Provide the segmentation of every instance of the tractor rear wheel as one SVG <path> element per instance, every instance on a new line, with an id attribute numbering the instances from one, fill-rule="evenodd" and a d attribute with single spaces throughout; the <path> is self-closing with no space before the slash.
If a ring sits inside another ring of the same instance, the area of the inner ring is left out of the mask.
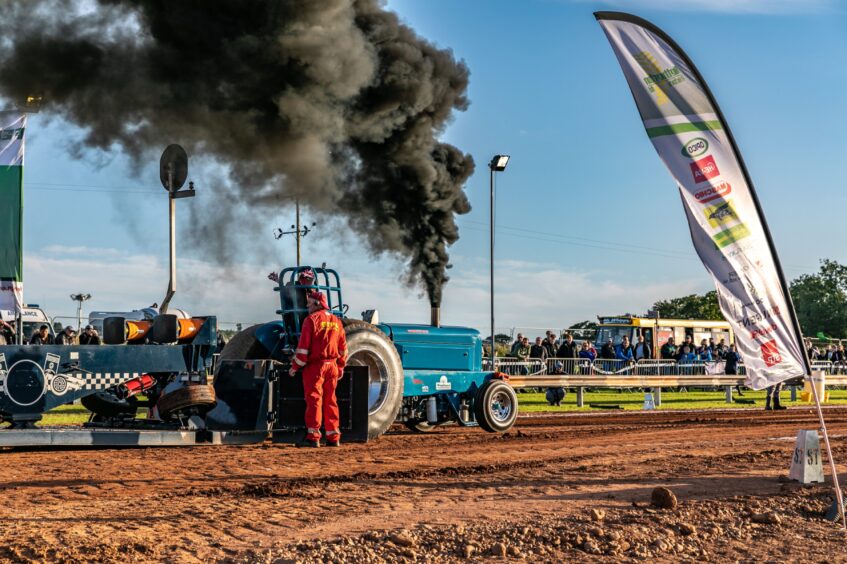
<path id="1" fill-rule="evenodd" d="M 217 404 L 214 390 L 211 385 L 203 384 L 192 384 L 172 391 L 166 394 L 162 394 L 157 402 L 157 406 L 160 417 L 164 420 L 168 419 L 183 412 L 193 412 L 194 414 L 203 415 Z"/>
<path id="2" fill-rule="evenodd" d="M 257 329 L 263 325 L 261 323 L 247 328 L 236 334 L 230 340 L 224 347 L 219 355 L 218 362 L 225 360 L 266 359 L 270 357 L 270 353 L 258 340 L 255 335 Z"/>
<path id="3" fill-rule="evenodd" d="M 370 383 L 368 397 L 368 439 L 374 439 L 385 433 L 396 419 L 402 403 L 404 374 L 399 354 L 388 336 L 375 326 L 363 321 L 344 318 L 343 322 L 347 340 L 348 356 L 347 365 L 352 366 L 364 366 L 368 368 Z"/>
<path id="4" fill-rule="evenodd" d="M 482 429 L 488 432 L 502 433 L 507 431 L 514 425 L 518 411 L 518 401 L 514 389 L 509 384 L 497 379 L 492 379 L 483 385 L 477 393 L 474 403 L 474 410 L 477 422 Z"/>

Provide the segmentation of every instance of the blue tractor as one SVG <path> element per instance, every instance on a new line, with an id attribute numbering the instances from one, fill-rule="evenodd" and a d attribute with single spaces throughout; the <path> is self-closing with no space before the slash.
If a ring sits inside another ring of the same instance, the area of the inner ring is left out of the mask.
<path id="1" fill-rule="evenodd" d="M 302 389 L 298 379 L 286 376 L 299 338 L 301 325 L 306 315 L 305 291 L 316 289 L 326 293 L 331 311 L 343 320 L 348 342 L 348 367 L 339 385 L 339 402 L 342 413 L 342 431 L 346 419 L 350 428 L 363 427 L 353 435 L 362 440 L 375 439 L 397 421 L 416 431 L 427 432 L 446 424 L 480 427 L 489 432 L 506 432 L 516 421 L 518 406 L 516 393 L 502 375 L 483 369 L 482 340 L 477 330 L 463 327 L 442 327 L 438 322 L 437 308 L 433 308 L 433 325 L 373 323 L 347 317 L 348 308 L 343 302 L 339 274 L 330 268 L 302 266 L 283 269 L 278 278 L 281 307 L 277 312 L 282 319 L 250 327 L 235 335 L 220 353 L 214 384 L 219 405 L 206 417 L 210 428 L 233 428 L 232 421 L 246 421 L 245 429 L 252 428 L 254 416 L 260 428 L 264 410 L 255 411 L 251 405 L 268 405 L 268 428 L 288 430 L 287 437 L 294 438 L 302 424 Z M 308 269 L 316 276 L 311 284 L 299 284 L 300 273 Z M 277 386 L 269 392 L 259 372 L 265 373 L 264 379 Z"/>

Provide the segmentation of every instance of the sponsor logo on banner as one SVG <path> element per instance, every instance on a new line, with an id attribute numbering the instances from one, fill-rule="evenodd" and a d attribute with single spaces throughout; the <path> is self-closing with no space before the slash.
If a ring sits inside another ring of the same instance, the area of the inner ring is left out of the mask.
<path id="1" fill-rule="evenodd" d="M 709 147 L 708 141 L 704 138 L 696 138 L 683 145 L 681 152 L 683 156 L 694 158 L 705 154 Z"/>
<path id="2" fill-rule="evenodd" d="M 720 255 L 722 260 L 727 261 L 753 249 L 754 245 L 751 243 L 749 244 L 741 244 L 737 247 L 730 250 L 725 251 L 725 254 Z M 761 261 L 756 260 L 756 265 L 761 268 L 762 264 Z"/>
<path id="3" fill-rule="evenodd" d="M 782 359 L 777 344 L 775 340 L 771 340 L 761 344 L 761 351 L 763 360 L 769 368 L 782 362 Z"/>
<path id="4" fill-rule="evenodd" d="M 777 317 L 781 315 L 779 306 L 773 306 L 773 307 L 765 309 L 761 313 L 757 313 L 736 320 L 736 323 L 743 325 L 746 328 L 753 326 L 766 319 L 770 319 L 775 316 Z"/>
<path id="5" fill-rule="evenodd" d="M 723 248 L 735 243 L 751 235 L 749 230 L 745 224 L 742 223 L 711 236 L 718 248 Z"/>
<path id="6" fill-rule="evenodd" d="M 772 324 L 769 326 L 755 329 L 751 332 L 750 337 L 751 340 L 755 340 L 759 337 L 763 337 L 777 330 L 777 324 Z"/>
<path id="7" fill-rule="evenodd" d="M 654 55 L 645 51 L 633 54 L 634 59 L 642 68 L 647 75 L 643 79 L 646 85 L 647 90 L 656 95 L 656 100 L 658 105 L 663 105 L 669 102 L 669 98 L 664 91 L 684 81 L 684 76 L 677 66 L 663 69 L 660 66 Z"/>
<path id="8" fill-rule="evenodd" d="M 734 271 L 730 271 L 727 277 L 722 280 L 723 284 L 727 285 L 739 282 L 740 278 L 738 274 Z"/>
<path id="9" fill-rule="evenodd" d="M 704 213 L 709 223 L 712 227 L 719 228 L 725 227 L 729 223 L 739 222 L 739 217 L 730 199 L 720 204 L 706 207 Z"/>
<path id="10" fill-rule="evenodd" d="M 747 289 L 749 295 L 755 300 L 760 301 L 760 299 L 759 294 L 757 289 L 752 283 L 748 281 L 747 286 L 746 285 Z"/>
<path id="11" fill-rule="evenodd" d="M 24 133 L 24 128 L 14 128 L 12 129 L 6 129 L 0 130 L 0 141 L 6 141 L 14 139 L 23 139 Z"/>
<path id="12" fill-rule="evenodd" d="M 722 182 L 717 185 L 710 185 L 706 188 L 695 193 L 695 198 L 701 203 L 707 203 L 722 198 L 731 193 L 732 189 L 730 184 L 727 182 Z"/>
<path id="13" fill-rule="evenodd" d="M 713 156 L 710 155 L 689 164 L 695 181 L 695 183 L 701 183 L 706 181 L 719 175 L 720 173 L 716 164 Z"/>

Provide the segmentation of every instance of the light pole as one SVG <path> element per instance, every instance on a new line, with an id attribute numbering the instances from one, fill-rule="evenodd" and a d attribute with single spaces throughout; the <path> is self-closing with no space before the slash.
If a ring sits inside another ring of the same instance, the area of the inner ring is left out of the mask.
<path id="1" fill-rule="evenodd" d="M 81 315 L 82 305 L 84 301 L 91 299 L 91 294 L 78 293 L 76 294 L 71 294 L 70 297 L 72 300 L 78 302 L 78 309 L 77 314 L 78 322 L 77 333 L 79 334 L 81 327 Z"/>
<path id="2" fill-rule="evenodd" d="M 490 352 L 491 366 L 491 371 L 495 370 L 496 342 L 495 337 L 494 296 L 494 261 L 495 205 L 495 172 L 500 172 L 504 171 L 510 158 L 510 155 L 495 155 L 489 163 L 490 175 L 490 307 L 491 329 L 491 348 Z"/>
<path id="3" fill-rule="evenodd" d="M 285 235 L 293 234 L 296 235 L 296 266 L 299 267 L 301 260 L 301 238 L 304 237 L 310 233 L 317 224 L 313 221 L 310 227 L 308 224 L 301 226 L 300 215 L 299 199 L 295 199 L 296 215 L 296 225 L 291 225 L 292 231 L 284 231 L 280 228 L 276 228 L 273 233 L 276 240 L 278 240 Z"/>

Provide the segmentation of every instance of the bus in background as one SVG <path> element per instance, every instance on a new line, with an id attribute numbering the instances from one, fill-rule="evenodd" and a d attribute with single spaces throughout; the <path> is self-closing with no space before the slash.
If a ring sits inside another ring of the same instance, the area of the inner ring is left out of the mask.
<path id="1" fill-rule="evenodd" d="M 611 338 L 616 346 L 620 342 L 623 336 L 627 336 L 633 345 L 638 342 L 638 336 L 644 336 L 646 342 L 650 344 L 653 358 L 660 358 L 660 350 L 670 337 L 674 338 L 675 344 L 678 346 L 685 341 L 686 336 L 691 336 L 695 346 L 699 346 L 703 339 L 709 340 L 714 338 L 714 343 L 718 344 L 722 338 L 727 346 L 734 343 L 734 334 L 728 322 L 724 321 L 670 319 L 649 317 L 638 317 L 630 315 L 598 317 L 598 323 L 596 339 L 595 343 L 598 349 Z"/>

